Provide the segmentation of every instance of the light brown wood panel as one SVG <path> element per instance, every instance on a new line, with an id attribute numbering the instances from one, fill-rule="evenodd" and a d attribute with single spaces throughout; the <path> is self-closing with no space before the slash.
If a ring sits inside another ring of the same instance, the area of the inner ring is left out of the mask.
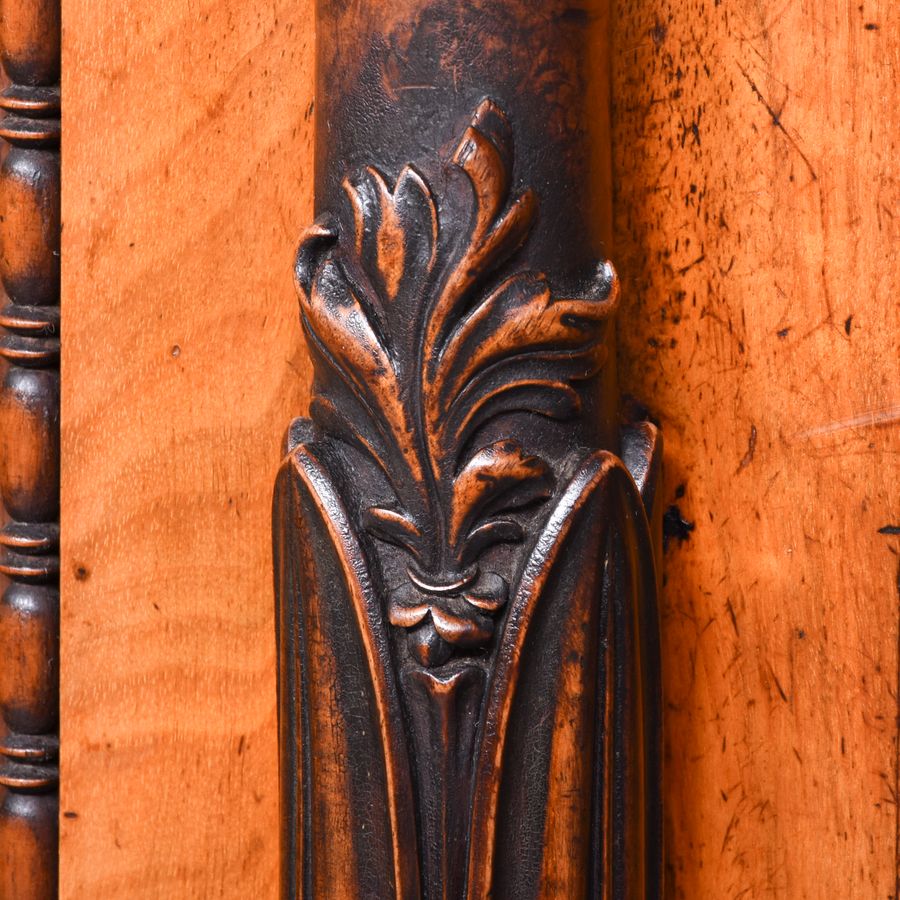
<path id="1" fill-rule="evenodd" d="M 283 430 L 305 405 L 309 376 L 301 342 L 290 269 L 299 231 L 311 216 L 312 17 L 309 0 L 175 2 L 171 0 L 64 0 L 64 306 L 62 777 L 61 897 L 66 898 L 274 898 L 277 858 L 275 649 L 269 509 Z"/>
<path id="2" fill-rule="evenodd" d="M 897 273 L 898 17 L 891 0 L 792 2 L 781 0 L 621 0 L 613 29 L 616 260 L 623 277 L 621 383 L 650 404 L 664 427 L 669 499 L 696 528 L 667 551 L 664 630 L 668 895 L 679 898 L 885 898 L 897 896 L 898 537 L 879 529 L 900 524 L 900 369 Z"/>

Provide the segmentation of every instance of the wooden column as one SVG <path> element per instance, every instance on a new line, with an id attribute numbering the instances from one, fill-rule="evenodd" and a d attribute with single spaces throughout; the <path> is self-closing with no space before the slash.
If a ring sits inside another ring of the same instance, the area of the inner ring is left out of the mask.
<path id="1" fill-rule="evenodd" d="M 0 135 L 8 144 L 0 173 L 0 275 L 4 293 L 0 315 L 0 354 L 6 366 L 0 394 L 0 494 L 9 520 L 0 532 L 0 572 L 9 579 L 0 608 L 0 705 L 5 733 L 0 741 L 2 799 L 0 807 L 0 896 L 5 900 L 47 900 L 56 896 L 58 861 L 58 693 L 59 623 L 58 564 L 59 466 L 60 94 L 59 89 L 60 13 L 58 0 L 15 0 L 5 3 L 0 20 L 0 47 L 8 85 L 0 97 L 6 116 L 0 122 Z"/>
<path id="2" fill-rule="evenodd" d="M 301 319 L 315 370 L 310 418 L 296 421 L 289 434 L 274 515 L 280 651 L 283 898 L 341 897 L 464 900 L 579 897 L 654 898 L 660 896 L 656 585 L 651 534 L 659 444 L 654 425 L 620 416 L 612 327 L 619 299 L 617 276 L 605 253 L 609 208 L 605 1 L 441 0 L 347 3 L 320 0 L 317 20 L 316 219 L 301 240 L 295 268 Z"/>

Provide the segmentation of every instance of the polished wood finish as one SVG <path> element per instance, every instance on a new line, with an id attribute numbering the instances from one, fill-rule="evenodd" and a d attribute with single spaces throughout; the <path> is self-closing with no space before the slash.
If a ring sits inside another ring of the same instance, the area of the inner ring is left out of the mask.
<path id="1" fill-rule="evenodd" d="M 292 0 L 259 5 L 239 0 L 198 5 L 166 0 L 66 0 L 63 86 L 67 99 L 63 216 L 63 297 L 69 338 L 63 366 L 62 723 L 60 896 L 66 900 L 274 898 L 278 860 L 276 701 L 270 529 L 272 484 L 281 458 L 280 430 L 306 403 L 309 377 L 290 276 L 298 235 L 313 213 L 306 164 L 311 157 L 312 51 L 308 4 Z"/>
<path id="2" fill-rule="evenodd" d="M 317 219 L 300 241 L 295 272 L 302 320 L 315 374 L 310 418 L 294 422 L 276 494 L 274 521 L 279 609 L 283 898 L 366 897 L 436 900 L 531 897 L 660 898 L 659 738 L 657 585 L 650 525 L 655 492 L 638 490 L 656 484 L 660 441 L 652 423 L 634 423 L 623 441 L 617 403 L 611 324 L 619 302 L 618 277 L 601 253 L 600 192 L 607 181 L 592 174 L 590 103 L 603 101 L 592 66 L 600 3 L 533 5 L 505 0 L 462 6 L 453 0 L 419 0 L 385 21 L 377 3 L 353 6 L 322 0 L 318 6 Z"/>
<path id="3" fill-rule="evenodd" d="M 58 590 L 59 441 L 60 115 L 60 12 L 57 0 L 32 3 L 16 0 L 5 4 L 0 17 L 0 54 L 7 83 L 0 96 L 0 135 L 7 145 L 0 173 L 0 280 L 3 290 L 0 307 L 0 495 L 7 519 L 0 532 L 0 577 L 7 582 L 0 603 L 0 709 L 3 733 L 0 743 L 0 892 L 1 900 L 51 900 L 57 896 L 58 848 L 59 595 Z"/>
<path id="4" fill-rule="evenodd" d="M 665 559 L 664 626 L 668 896 L 828 900 L 896 894 L 897 541 L 897 485 L 896 158 L 900 40 L 889 0 L 803 4 L 622 0 L 611 9 L 616 193 L 614 258 L 623 285 L 618 336 L 621 380 L 663 422 L 667 447 L 665 499 L 673 529 Z M 271 434 L 304 410 L 310 369 L 296 320 L 296 299 L 286 279 L 301 227 L 311 219 L 312 14 L 308 3 L 128 2 L 65 0 L 64 81 L 66 96 L 64 291 L 69 346 L 84 347 L 64 359 L 64 460 L 63 482 L 66 554 L 64 565 L 62 891 L 68 898 L 277 897 L 276 733 L 267 531 L 271 480 L 279 458 Z M 837 324 L 817 328 L 827 288 Z M 818 179 L 804 179 L 792 139 L 812 163 Z M 609 148 L 595 140 L 599 168 Z M 185 370 L 175 377 L 174 347 Z"/>
<path id="5" fill-rule="evenodd" d="M 630 327 L 620 329 L 621 382 L 650 404 L 666 435 L 666 506 L 694 528 L 670 539 L 665 564 L 663 635 L 665 685 L 667 881 L 672 898 L 886 898 L 898 895 L 898 581 L 900 474 L 900 209 L 897 184 L 900 64 L 897 5 L 889 0 L 739 3 L 686 0 L 624 0 L 614 20 L 615 244 Z"/>

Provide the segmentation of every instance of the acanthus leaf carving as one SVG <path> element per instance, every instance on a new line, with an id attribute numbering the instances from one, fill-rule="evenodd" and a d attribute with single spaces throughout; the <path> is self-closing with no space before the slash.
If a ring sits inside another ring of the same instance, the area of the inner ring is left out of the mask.
<path id="1" fill-rule="evenodd" d="M 508 576 L 481 566 L 482 557 L 493 545 L 521 543 L 526 535 L 516 513 L 550 498 L 555 479 L 551 463 L 512 440 L 491 438 L 490 426 L 499 416 L 525 415 L 563 421 L 576 417 L 582 405 L 577 385 L 597 373 L 606 360 L 605 325 L 617 304 L 618 284 L 611 266 L 603 262 L 583 297 L 557 297 L 543 272 L 509 270 L 539 215 L 534 191 L 512 192 L 513 143 L 511 125 L 498 105 L 487 98 L 479 106 L 444 169 L 445 183 L 455 187 L 439 202 L 426 180 L 411 164 L 404 167 L 394 183 L 371 165 L 343 181 L 349 215 L 322 215 L 302 238 L 295 268 L 303 324 L 315 363 L 317 382 L 312 414 L 324 430 L 357 447 L 379 468 L 393 495 L 389 502 L 372 505 L 363 512 L 362 525 L 375 539 L 400 548 L 407 556 L 406 577 L 392 588 L 387 612 L 392 624 L 409 630 L 411 652 L 425 666 L 446 663 L 454 647 L 464 651 L 485 647 L 494 633 L 493 618 L 507 601 Z"/>
<path id="2" fill-rule="evenodd" d="M 276 514 L 281 626 L 282 759 L 289 761 L 284 793 L 289 810 L 287 896 L 312 897 L 362 884 L 360 895 L 413 899 L 621 894 L 626 883 L 635 896 L 655 896 L 652 848 L 658 829 L 655 777 L 655 576 L 647 518 L 659 469 L 660 444 L 650 423 L 625 428 L 619 445 L 604 367 L 619 287 L 612 265 L 602 261 L 575 290 L 522 259 L 544 258 L 537 192 L 515 176 L 512 127 L 497 103 L 484 99 L 445 158 L 398 165 L 397 176 L 368 165 L 345 177 L 334 210 L 319 217 L 300 242 L 295 269 L 301 315 L 315 369 L 311 422 L 295 430 L 280 481 Z M 334 821 L 346 821 L 353 838 L 332 852 Z M 298 787 L 289 776 L 300 747 L 304 768 Z"/>

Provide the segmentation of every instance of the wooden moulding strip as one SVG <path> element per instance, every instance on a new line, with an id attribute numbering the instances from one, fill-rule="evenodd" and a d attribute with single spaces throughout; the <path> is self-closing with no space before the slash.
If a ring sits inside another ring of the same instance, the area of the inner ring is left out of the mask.
<path id="1" fill-rule="evenodd" d="M 5 524 L 0 531 L 0 574 L 5 586 L 0 603 L 0 716 L 3 720 L 0 760 L 0 896 L 20 900 L 48 900 L 57 896 L 58 873 L 59 565 L 59 454 L 60 116 L 60 8 L 58 0 L 9 0 L 0 19 L 0 55 L 8 84 L 0 95 L 0 136 L 6 144 L 0 175 L 0 281 L 3 291 L 0 303 L 0 489 Z"/>

